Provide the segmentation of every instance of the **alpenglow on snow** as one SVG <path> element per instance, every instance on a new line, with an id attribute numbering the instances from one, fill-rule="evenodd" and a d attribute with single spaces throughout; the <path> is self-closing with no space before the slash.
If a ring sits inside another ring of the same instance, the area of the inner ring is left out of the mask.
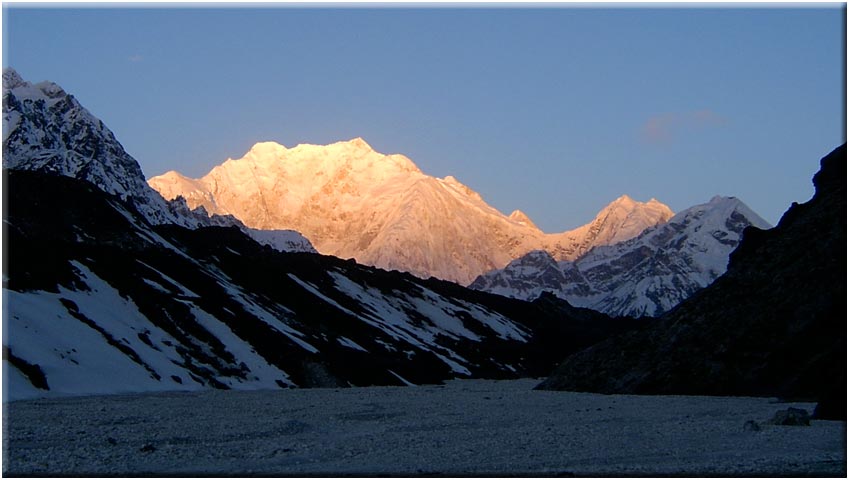
<path id="1" fill-rule="evenodd" d="M 203 206 L 211 213 L 232 214 L 250 227 L 261 229 L 280 228 L 294 229 L 307 236 L 319 252 L 390 270 L 406 271 L 423 278 L 432 276 L 466 285 L 481 274 L 507 265 L 510 261 L 536 249 L 546 250 L 559 260 L 573 260 L 595 246 L 614 243 L 634 237 L 647 228 L 667 221 L 674 213 L 656 199 L 642 204 L 624 195 L 604 208 L 591 223 L 567 232 L 548 234 L 540 231 L 524 213 L 517 211 L 507 216 L 487 204 L 480 195 L 453 177 L 435 178 L 425 174 L 408 158 L 399 154 L 387 155 L 376 152 L 361 138 L 324 146 L 303 144 L 291 148 L 272 142 L 258 143 L 240 159 L 229 159 L 199 179 L 190 179 L 174 171 L 149 179 L 149 184 L 168 199 L 183 196 L 191 207 Z"/>

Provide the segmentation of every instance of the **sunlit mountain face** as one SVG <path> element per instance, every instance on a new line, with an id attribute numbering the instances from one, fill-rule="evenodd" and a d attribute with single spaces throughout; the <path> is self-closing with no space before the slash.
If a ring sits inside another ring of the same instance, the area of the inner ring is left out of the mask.
<path id="1" fill-rule="evenodd" d="M 148 183 L 168 200 L 183 195 L 192 209 L 202 205 L 209 213 L 233 215 L 250 227 L 261 229 L 293 229 L 305 235 L 319 252 L 386 269 L 405 271 L 424 278 L 432 276 L 466 285 L 481 274 L 506 265 L 511 261 L 533 250 L 545 250 L 558 260 L 573 260 L 596 246 L 613 244 L 634 237 L 649 227 L 664 223 L 674 215 L 666 205 L 653 199 L 642 204 L 624 195 L 603 209 L 592 222 L 576 229 L 560 233 L 544 233 L 521 211 L 515 211 L 508 216 L 487 204 L 480 195 L 453 177 L 437 178 L 426 175 L 408 158 L 399 154 L 386 155 L 375 151 L 361 138 L 327 145 L 299 145 L 291 148 L 272 142 L 258 143 L 240 159 L 229 159 L 199 179 L 187 178 L 174 170 L 150 179 Z"/>

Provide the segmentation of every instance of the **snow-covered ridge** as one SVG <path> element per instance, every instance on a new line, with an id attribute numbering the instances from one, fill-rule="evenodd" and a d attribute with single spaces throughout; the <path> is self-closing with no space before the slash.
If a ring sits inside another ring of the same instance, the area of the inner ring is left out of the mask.
<path id="1" fill-rule="evenodd" d="M 771 228 L 769 224 L 737 198 L 716 196 L 706 203 L 694 206 L 679 213 L 666 223 L 648 229 L 634 238 L 610 245 L 597 246 L 576 260 L 559 262 L 545 251 L 535 251 L 510 263 L 503 269 L 490 272 L 477 278 L 470 286 L 476 289 L 528 300 L 536 298 L 543 292 L 551 292 L 576 306 L 587 307 L 612 315 L 657 316 L 667 311 L 699 289 L 703 288 L 725 272 L 730 254 L 739 243 L 743 229 L 750 225 L 763 229 Z"/>
<path id="2" fill-rule="evenodd" d="M 297 232 L 292 230 L 260 230 L 248 228 L 244 228 L 245 233 L 260 244 L 269 246 L 278 251 L 285 252 L 296 252 L 317 253 L 315 249 L 312 245 L 304 236 Z"/>
<path id="3" fill-rule="evenodd" d="M 612 243 L 633 237 L 647 228 L 667 221 L 673 214 L 669 208 L 653 199 L 645 204 L 623 196 L 604 208 L 590 224 L 567 232 L 545 234 L 524 213 L 517 211 L 508 216 L 489 206 L 478 193 L 451 176 L 440 179 L 425 175 L 404 155 L 386 155 L 376 152 L 361 137 L 324 146 L 304 144 L 289 148 L 271 141 L 255 144 L 241 159 L 228 159 L 200 179 L 187 178 L 174 170 L 150 179 L 149 184 L 168 199 L 183 195 L 191 207 L 204 206 L 209 212 L 232 214 L 250 227 L 258 229 L 292 229 L 305 233 L 319 252 L 386 269 L 402 270 L 426 278 L 431 276 L 467 284 L 480 274 L 505 266 L 510 261 L 532 250 L 544 249 L 560 260 L 574 259 L 594 246 Z"/>
<path id="4" fill-rule="evenodd" d="M 73 97 L 53 82 L 32 83 L 25 81 L 12 67 L 3 70 L 3 168 L 46 172 L 88 181 L 107 193 L 114 195 L 131 204 L 152 225 L 175 224 L 190 228 L 209 226 L 237 226 L 250 235 L 249 229 L 233 216 L 217 214 L 209 215 L 207 209 L 190 208 L 184 199 L 176 195 L 167 201 L 148 185 L 136 160 L 126 152 L 108 128 Z M 297 251 L 314 251 L 308 240 L 294 237 L 292 233 L 280 234 L 269 233 L 261 236 L 267 244 L 280 247 L 290 245 Z"/>

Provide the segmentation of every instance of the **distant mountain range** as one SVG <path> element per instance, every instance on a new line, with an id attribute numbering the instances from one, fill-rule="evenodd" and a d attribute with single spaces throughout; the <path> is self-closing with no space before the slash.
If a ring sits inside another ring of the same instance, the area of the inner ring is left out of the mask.
<path id="1" fill-rule="evenodd" d="M 425 175 L 406 156 L 377 154 L 362 138 L 326 146 L 300 145 L 290 149 L 272 142 L 256 144 L 242 159 L 225 161 L 201 179 L 189 179 L 173 171 L 145 182 L 137 163 L 126 153 L 108 129 L 60 87 L 47 81 L 32 86 L 11 69 L 4 70 L 4 167 L 52 172 L 90 181 L 103 190 L 128 201 L 152 224 L 173 223 L 190 227 L 235 225 L 259 242 L 284 251 L 316 251 L 391 270 L 407 271 L 422 278 L 433 276 L 476 288 L 529 300 L 548 290 L 572 303 L 616 315 L 658 315 L 723 273 L 727 257 L 746 222 L 763 227 L 768 225 L 742 204 L 745 219 L 738 226 L 735 219 L 715 217 L 734 210 L 715 211 L 707 220 L 723 223 L 709 231 L 728 237 L 695 239 L 702 217 L 688 218 L 688 231 L 671 233 L 671 226 L 664 230 L 670 238 L 665 245 L 657 244 L 659 237 L 606 250 L 593 247 L 611 246 L 640 235 L 647 228 L 663 226 L 674 215 L 669 208 L 653 199 L 643 204 L 623 195 L 607 206 L 587 225 L 559 234 L 545 234 L 520 210 L 506 217 L 488 204 L 476 193 L 452 177 L 438 179 Z"/>
<path id="2" fill-rule="evenodd" d="M 543 292 L 550 292 L 576 306 L 586 307 L 615 316 L 658 316 L 712 282 L 725 271 L 729 255 L 739 243 L 745 228 L 752 226 L 762 229 L 770 228 L 769 224 L 736 198 L 714 197 L 710 202 L 692 207 L 679 213 L 667 222 L 647 229 L 635 238 L 607 246 L 598 246 L 573 261 L 556 262 L 546 251 L 535 251 L 511 262 L 507 267 L 480 276 L 471 284 L 471 288 L 528 300 L 536 299 Z"/>
<path id="3" fill-rule="evenodd" d="M 624 196 L 604 208 L 591 223 L 570 231 L 554 234 L 542 233 L 524 213 L 516 211 L 507 216 L 490 206 L 475 192 L 452 177 L 435 178 L 422 173 L 411 160 L 402 155 L 386 155 L 376 152 L 361 138 L 325 146 L 304 145 L 288 148 L 273 142 L 257 143 L 242 159 L 229 159 L 199 179 L 190 179 L 174 171 L 150 179 L 149 184 L 169 200 L 182 195 L 192 208 L 203 206 L 209 213 L 232 214 L 251 227 L 261 229 L 295 229 L 309 238 L 319 252 L 390 270 L 401 270 L 426 279 L 431 276 L 467 285 L 479 275 L 498 268 L 532 250 L 545 249 L 557 260 L 574 260 L 597 245 L 608 245 L 634 237 L 647 228 L 667 221 L 674 214 L 668 207 L 653 199 L 643 204 Z"/>

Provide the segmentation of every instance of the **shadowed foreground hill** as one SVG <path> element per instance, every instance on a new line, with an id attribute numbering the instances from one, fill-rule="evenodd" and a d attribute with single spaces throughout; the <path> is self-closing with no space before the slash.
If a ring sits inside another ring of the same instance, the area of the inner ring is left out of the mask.
<path id="1" fill-rule="evenodd" d="M 726 395 L 769 395 L 816 398 L 837 406 L 832 416 L 845 416 L 846 362 L 846 144 L 822 158 L 820 171 L 812 178 L 817 191 L 811 200 L 801 205 L 794 203 L 774 229 L 765 231 L 752 228 L 746 230 L 741 245 L 731 256 L 726 274 L 648 328 L 625 333 L 570 356 L 537 388 L 606 393 Z M 828 415 L 822 407 L 820 415 Z"/>

